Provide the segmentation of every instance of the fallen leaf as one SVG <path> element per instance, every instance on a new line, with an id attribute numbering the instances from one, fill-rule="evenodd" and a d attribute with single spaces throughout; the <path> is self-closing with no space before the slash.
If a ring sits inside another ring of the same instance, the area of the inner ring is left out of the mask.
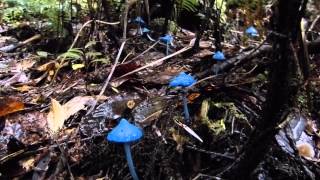
<path id="1" fill-rule="evenodd" d="M 77 96 L 70 100 L 65 104 L 63 106 L 64 109 L 67 117 L 69 118 L 71 116 L 81 110 L 84 109 L 85 105 L 87 105 L 91 102 L 94 101 L 94 98 L 90 96 Z"/>
<path id="2" fill-rule="evenodd" d="M 94 101 L 94 98 L 90 96 L 77 96 L 70 100 L 62 106 L 58 101 L 54 100 L 56 99 L 51 99 L 51 109 L 49 113 L 47 118 L 48 124 L 49 129 L 54 133 L 58 132 L 58 130 L 62 128 L 65 120 L 79 111 L 85 108 L 85 105 Z"/>
<path id="3" fill-rule="evenodd" d="M 23 110 L 24 108 L 24 103 L 15 99 L 11 97 L 0 97 L 0 117 L 5 116 L 12 113 Z"/>
<path id="4" fill-rule="evenodd" d="M 62 128 L 65 120 L 67 119 L 67 117 L 64 109 L 59 102 L 54 99 L 51 99 L 51 109 L 49 113 L 47 118 L 48 128 L 54 133 L 58 132 L 58 130 Z"/>
<path id="5" fill-rule="evenodd" d="M 49 62 L 44 64 L 36 68 L 36 70 L 42 72 L 50 70 L 55 68 L 56 66 L 56 62 L 52 61 Z"/>

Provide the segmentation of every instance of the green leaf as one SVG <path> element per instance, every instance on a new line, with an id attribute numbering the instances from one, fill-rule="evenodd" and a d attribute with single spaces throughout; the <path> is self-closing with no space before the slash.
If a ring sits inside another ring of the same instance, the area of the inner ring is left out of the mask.
<path id="1" fill-rule="evenodd" d="M 65 58 L 69 60 L 77 60 L 82 59 L 83 55 L 83 53 L 81 49 L 77 48 L 72 48 L 74 49 L 70 49 L 66 52 L 58 56 L 59 59 Z"/>
<path id="2" fill-rule="evenodd" d="M 88 57 L 94 58 L 98 56 L 101 56 L 103 54 L 100 52 L 87 52 L 86 55 Z"/>
<path id="3" fill-rule="evenodd" d="M 92 63 L 97 62 L 101 62 L 105 64 L 110 64 L 110 60 L 107 58 L 98 58 L 100 59 L 96 59 L 90 62 Z"/>
<path id="4" fill-rule="evenodd" d="M 69 49 L 68 52 L 71 52 L 76 53 L 82 55 L 84 54 L 82 50 L 79 48 L 71 48 L 73 49 Z"/>
<path id="5" fill-rule="evenodd" d="M 96 41 L 90 41 L 85 45 L 85 49 L 86 49 L 96 44 Z"/>

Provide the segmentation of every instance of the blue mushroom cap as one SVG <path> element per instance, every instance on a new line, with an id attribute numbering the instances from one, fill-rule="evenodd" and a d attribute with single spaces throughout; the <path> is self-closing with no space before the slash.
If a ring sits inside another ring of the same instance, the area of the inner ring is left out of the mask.
<path id="1" fill-rule="evenodd" d="M 257 29 L 252 26 L 248 27 L 250 28 L 247 28 L 245 32 L 247 33 L 245 34 L 248 34 L 250 36 L 259 36 L 258 31 L 256 30 Z"/>
<path id="2" fill-rule="evenodd" d="M 218 51 L 216 51 L 212 57 L 214 60 L 218 61 L 222 61 L 226 59 L 223 53 L 224 52 Z"/>
<path id="3" fill-rule="evenodd" d="M 145 21 L 139 16 L 137 16 L 134 20 L 133 22 L 137 24 L 144 25 L 145 23 Z"/>
<path id="4" fill-rule="evenodd" d="M 171 80 L 169 84 L 169 87 L 176 87 L 180 86 L 182 87 L 186 87 L 190 86 L 196 82 L 196 81 L 193 76 L 190 75 L 185 73 L 186 72 L 181 72 L 180 74 L 172 79 Z"/>
<path id="5" fill-rule="evenodd" d="M 142 130 L 139 128 L 130 123 L 125 119 L 123 118 L 117 126 L 107 135 L 106 139 L 111 142 L 118 143 L 129 143 L 137 141 L 142 138 L 143 134 Z"/>
<path id="6" fill-rule="evenodd" d="M 142 30 L 143 33 L 149 33 L 151 31 L 149 29 L 144 27 Z"/>
<path id="7" fill-rule="evenodd" d="M 169 43 L 168 44 L 172 42 L 173 40 L 173 36 L 172 36 L 168 34 L 166 34 L 166 35 L 159 38 L 160 40 L 161 41 L 165 43 Z"/>

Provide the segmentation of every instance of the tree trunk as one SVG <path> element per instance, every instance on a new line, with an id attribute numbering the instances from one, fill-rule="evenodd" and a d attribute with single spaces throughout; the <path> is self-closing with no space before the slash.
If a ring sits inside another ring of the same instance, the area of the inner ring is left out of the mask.
<path id="1" fill-rule="evenodd" d="M 274 52 L 272 65 L 270 70 L 269 79 L 268 92 L 265 106 L 264 106 L 262 118 L 251 136 L 248 143 L 245 147 L 241 156 L 237 160 L 236 164 L 228 173 L 227 177 L 231 179 L 248 179 L 253 171 L 263 159 L 268 151 L 276 133 L 277 133 L 276 126 L 281 122 L 281 118 L 285 112 L 295 105 L 296 97 L 300 83 L 299 65 L 297 53 L 300 49 L 296 49 L 298 41 L 297 37 L 299 30 L 299 24 L 301 20 L 301 16 L 304 11 L 302 4 L 303 4 L 304 0 L 295 0 L 289 1 L 283 0 L 279 0 L 276 6 L 272 22 L 273 32 L 275 32 L 272 38 L 273 42 L 273 52 Z"/>

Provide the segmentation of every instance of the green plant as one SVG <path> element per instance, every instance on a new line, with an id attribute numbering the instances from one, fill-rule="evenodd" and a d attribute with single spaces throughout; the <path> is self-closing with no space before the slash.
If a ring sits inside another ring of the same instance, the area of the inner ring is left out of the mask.
<path id="1" fill-rule="evenodd" d="M 198 6 L 199 6 L 199 0 L 177 0 L 176 3 L 178 8 L 178 12 L 182 10 L 191 11 L 189 12 L 194 12 L 196 11 Z"/>
<path id="2" fill-rule="evenodd" d="M 28 20 L 32 20 L 37 19 L 43 21 L 47 21 L 49 26 L 48 29 L 55 30 L 58 32 L 62 32 L 63 22 L 70 20 L 72 12 L 76 11 L 78 9 L 72 8 L 72 4 L 68 1 L 62 0 L 3 0 L 7 7 L 4 11 L 2 17 L 3 21 L 10 23 L 14 23 L 23 19 Z"/>

